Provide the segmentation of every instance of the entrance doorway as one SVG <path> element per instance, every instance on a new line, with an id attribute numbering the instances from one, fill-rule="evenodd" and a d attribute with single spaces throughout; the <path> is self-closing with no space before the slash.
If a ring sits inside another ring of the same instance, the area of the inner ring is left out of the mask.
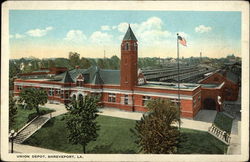
<path id="1" fill-rule="evenodd" d="M 216 102 L 213 100 L 215 99 L 207 98 L 204 100 L 204 109 L 212 110 L 216 110 Z"/>

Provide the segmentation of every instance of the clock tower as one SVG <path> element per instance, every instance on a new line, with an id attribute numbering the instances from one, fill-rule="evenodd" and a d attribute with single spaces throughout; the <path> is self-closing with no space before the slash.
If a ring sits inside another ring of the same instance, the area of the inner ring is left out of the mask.
<path id="1" fill-rule="evenodd" d="M 128 90 L 133 90 L 133 87 L 137 85 L 137 72 L 138 70 L 137 65 L 138 53 L 138 49 L 137 40 L 130 26 L 129 26 L 127 31 L 125 35 L 121 44 L 121 56 L 120 75 L 120 83 L 121 89 Z"/>

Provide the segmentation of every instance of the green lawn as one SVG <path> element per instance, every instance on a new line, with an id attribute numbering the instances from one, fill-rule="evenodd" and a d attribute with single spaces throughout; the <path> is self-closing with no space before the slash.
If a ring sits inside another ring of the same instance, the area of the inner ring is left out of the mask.
<path id="1" fill-rule="evenodd" d="M 130 131 L 130 128 L 134 128 L 135 122 L 136 121 L 132 120 L 104 116 L 100 116 L 96 119 L 101 126 L 98 139 L 96 141 L 89 143 L 86 149 L 88 153 L 136 153 L 138 149 L 136 144 L 134 142 L 135 138 Z M 63 121 L 64 115 L 51 119 L 51 120 L 43 126 L 43 128 L 38 131 L 29 138 L 24 144 L 27 144 L 60 151 L 64 152 L 75 153 L 82 153 L 82 145 L 73 145 L 68 142 L 67 137 L 67 131 L 65 121 L 64 119 Z"/>
<path id="2" fill-rule="evenodd" d="M 15 123 L 12 128 L 9 129 L 14 129 L 16 131 L 20 129 L 29 121 L 28 118 L 29 115 L 32 114 L 36 113 L 36 110 L 34 109 L 30 110 L 28 109 L 24 109 L 20 107 L 18 107 L 17 110 L 17 114 L 15 119 Z M 53 112 L 54 110 L 46 108 L 40 108 L 40 111 L 45 111 L 46 113 Z"/>
<path id="3" fill-rule="evenodd" d="M 135 124 L 134 120 L 123 119 L 119 118 L 104 116 L 100 116 L 96 119 L 101 126 L 98 139 L 95 141 L 88 144 L 87 149 L 87 153 L 138 153 L 138 146 L 134 143 L 135 137 L 130 131 L 130 128 L 134 128 Z M 82 153 L 82 147 L 79 145 L 73 145 L 68 142 L 67 137 L 67 131 L 64 116 L 63 115 L 53 118 L 27 140 L 23 143 L 26 144 L 51 149 L 64 152 L 73 153 Z M 227 146 L 206 132 L 199 131 L 187 129 L 181 129 L 181 142 L 177 152 L 180 154 L 188 154 L 192 153 L 203 154 L 223 154 L 224 146 Z"/>
<path id="4" fill-rule="evenodd" d="M 216 115 L 214 122 L 215 125 L 221 129 L 227 131 L 225 132 L 231 133 L 231 131 L 233 119 L 229 117 L 223 113 L 222 112 L 218 112 Z"/>
<path id="5" fill-rule="evenodd" d="M 181 154 L 223 154 L 225 149 L 226 151 L 227 149 L 227 145 L 215 138 L 207 132 L 189 129 L 182 128 L 181 131 L 181 140 L 180 145 L 178 148 L 178 153 Z"/>

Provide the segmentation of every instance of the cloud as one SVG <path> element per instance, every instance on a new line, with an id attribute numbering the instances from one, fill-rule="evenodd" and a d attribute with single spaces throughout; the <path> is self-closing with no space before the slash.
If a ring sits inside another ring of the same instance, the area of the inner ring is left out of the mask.
<path id="1" fill-rule="evenodd" d="M 102 25 L 104 26 L 101 26 L 101 30 L 105 31 L 109 31 L 110 30 L 110 26 L 106 25 Z"/>
<path id="2" fill-rule="evenodd" d="M 164 24 L 162 20 L 158 17 L 151 17 L 146 20 L 140 23 L 134 23 L 130 24 L 130 25 L 136 36 L 139 42 L 145 44 L 149 44 L 153 45 L 154 44 L 158 44 L 162 42 L 167 40 L 172 34 L 168 30 L 164 29 Z M 124 22 L 123 22 L 118 25 L 117 26 L 117 30 L 123 33 L 125 33 L 128 27 L 128 23 Z M 119 36 L 119 40 L 120 39 L 124 36 Z"/>
<path id="3" fill-rule="evenodd" d="M 92 43 L 105 44 L 112 42 L 112 40 L 113 36 L 107 33 L 101 32 L 102 31 L 97 31 L 93 33 L 92 34 L 90 37 L 90 39 Z"/>
<path id="4" fill-rule="evenodd" d="M 9 35 L 9 39 L 10 38 L 20 39 L 25 37 L 27 36 L 17 33 L 14 35 Z"/>
<path id="5" fill-rule="evenodd" d="M 9 37 L 10 38 L 14 38 L 14 36 L 10 34 Z"/>
<path id="6" fill-rule="evenodd" d="M 177 32 L 179 35 L 185 38 L 188 38 L 189 36 L 187 33 L 183 32 Z"/>
<path id="7" fill-rule="evenodd" d="M 195 27 L 195 32 L 200 33 L 204 33 L 208 32 L 212 30 L 212 27 L 207 26 L 203 25 L 199 25 L 198 27 Z"/>
<path id="8" fill-rule="evenodd" d="M 69 32 L 67 33 L 65 38 L 64 39 L 64 40 L 69 41 L 78 42 L 82 42 L 86 40 L 87 38 L 81 30 L 69 30 L 71 31 L 67 31 Z"/>
<path id="9" fill-rule="evenodd" d="M 128 23 L 124 22 L 122 23 L 120 23 L 117 27 L 118 31 L 122 32 L 122 33 L 126 32 L 126 31 L 128 27 Z"/>
<path id="10" fill-rule="evenodd" d="M 49 31 L 53 29 L 53 27 L 47 27 L 44 29 L 33 29 L 26 32 L 27 35 L 34 37 L 41 37 L 46 35 Z"/>

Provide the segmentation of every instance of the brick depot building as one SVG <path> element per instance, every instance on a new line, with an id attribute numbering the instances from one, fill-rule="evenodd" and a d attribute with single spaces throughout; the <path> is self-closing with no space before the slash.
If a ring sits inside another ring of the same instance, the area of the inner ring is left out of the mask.
<path id="1" fill-rule="evenodd" d="M 14 81 L 14 94 L 17 96 L 23 88 L 30 87 L 42 88 L 47 91 L 49 103 L 66 103 L 70 101 L 70 98 L 78 99 L 83 97 L 88 94 L 101 95 L 101 104 L 105 107 L 111 107 L 129 111 L 148 111 L 145 107 L 146 101 L 155 98 L 167 98 L 174 102 L 178 102 L 178 85 L 173 83 L 153 82 L 147 82 L 138 68 L 137 60 L 138 58 L 138 46 L 136 37 L 129 26 L 121 44 L 121 59 L 120 70 L 113 70 L 101 69 L 96 66 L 92 66 L 87 69 L 76 68 L 72 70 L 68 70 L 64 68 L 59 68 L 43 69 L 26 74 L 21 74 L 19 78 Z M 200 82 L 200 84 L 182 83 L 180 85 L 180 97 L 181 115 L 182 117 L 193 118 L 202 107 L 209 109 L 216 109 L 218 112 L 222 110 L 220 102 L 223 102 L 225 98 L 224 93 L 227 85 L 231 84 L 230 80 L 225 80 L 226 77 L 216 72 L 211 75 Z M 233 94 L 231 99 L 235 99 Z M 232 88 L 235 86 L 232 82 Z M 218 79 L 214 79 L 215 76 Z"/>

